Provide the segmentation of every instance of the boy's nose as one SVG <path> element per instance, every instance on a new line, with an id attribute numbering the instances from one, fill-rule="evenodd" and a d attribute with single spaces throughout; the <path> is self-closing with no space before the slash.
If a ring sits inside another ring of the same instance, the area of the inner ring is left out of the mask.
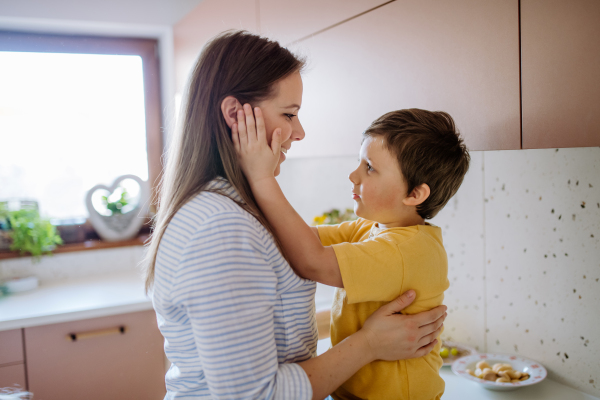
<path id="1" fill-rule="evenodd" d="M 357 171 L 355 170 L 349 174 L 348 177 L 351 182 L 355 185 L 358 185 L 357 175 L 356 173 Z"/>

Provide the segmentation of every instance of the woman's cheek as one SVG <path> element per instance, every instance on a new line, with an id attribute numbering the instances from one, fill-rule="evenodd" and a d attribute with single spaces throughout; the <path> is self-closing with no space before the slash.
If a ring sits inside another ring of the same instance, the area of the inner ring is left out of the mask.
<path id="1" fill-rule="evenodd" d="M 291 138 L 293 130 L 291 124 L 288 124 L 287 128 L 284 133 L 283 131 L 282 134 L 282 143 L 289 140 Z"/>

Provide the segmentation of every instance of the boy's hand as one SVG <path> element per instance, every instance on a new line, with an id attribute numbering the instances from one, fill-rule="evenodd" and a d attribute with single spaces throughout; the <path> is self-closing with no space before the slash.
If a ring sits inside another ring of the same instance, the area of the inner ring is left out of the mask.
<path id="1" fill-rule="evenodd" d="M 273 178 L 275 170 L 279 162 L 281 148 L 281 129 L 277 128 L 273 133 L 270 147 L 267 141 L 266 130 L 263 117 L 260 108 L 256 107 L 253 114 L 250 104 L 244 104 L 243 110 L 239 110 L 237 114 L 237 123 L 232 124 L 232 138 L 235 149 L 243 171 L 246 177 L 251 184 L 266 178 Z"/>

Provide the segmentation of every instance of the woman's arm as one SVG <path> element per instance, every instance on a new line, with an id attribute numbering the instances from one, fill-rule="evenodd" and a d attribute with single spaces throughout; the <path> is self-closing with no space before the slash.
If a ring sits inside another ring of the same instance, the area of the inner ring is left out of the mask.
<path id="1" fill-rule="evenodd" d="M 301 276 L 330 286 L 343 287 L 343 284 L 336 256 L 332 247 L 322 245 L 317 234 L 305 222 L 288 202 L 280 188 L 274 176 L 274 170 L 279 158 L 281 137 L 274 132 L 271 147 L 267 142 L 263 118 L 260 109 L 256 108 L 254 117 L 251 107 L 246 104 L 243 111 L 238 111 L 238 122 L 232 126 L 232 138 L 245 173 L 257 202 L 265 216 L 271 224 L 285 251 L 286 255 L 296 272 Z"/>
<path id="2" fill-rule="evenodd" d="M 403 315 L 399 312 L 408 306 L 415 298 L 414 291 L 409 291 L 382 307 L 369 317 L 363 328 L 320 356 L 303 362 L 299 364 L 306 372 L 313 388 L 313 394 L 312 399 L 323 399 L 365 365 L 375 360 L 393 360 L 415 358 L 421 357 L 431 352 L 437 341 L 435 339 L 441 332 L 446 310 L 446 306 L 441 306 L 429 311 L 413 315 Z"/>

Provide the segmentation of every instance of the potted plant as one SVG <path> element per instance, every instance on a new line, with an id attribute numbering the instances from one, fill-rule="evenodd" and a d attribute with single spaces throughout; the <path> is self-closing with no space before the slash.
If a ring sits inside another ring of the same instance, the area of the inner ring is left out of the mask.
<path id="1" fill-rule="evenodd" d="M 355 215 L 353 210 L 349 208 L 343 211 L 337 209 L 333 209 L 323 213 L 322 215 L 314 217 L 313 221 L 313 225 L 332 225 L 341 223 L 347 221 L 351 221 L 357 219 L 357 216 Z"/>
<path id="2" fill-rule="evenodd" d="M 50 254 L 55 247 L 63 243 L 61 238 L 54 227 L 48 219 L 41 218 L 37 208 L 24 208 L 14 211 L 9 211 L 4 202 L 0 204 L 0 228 L 2 235 L 2 243 L 6 244 L 9 243 L 9 250 L 14 251 L 19 251 L 20 255 L 31 254 L 36 261 L 44 254 Z"/>

